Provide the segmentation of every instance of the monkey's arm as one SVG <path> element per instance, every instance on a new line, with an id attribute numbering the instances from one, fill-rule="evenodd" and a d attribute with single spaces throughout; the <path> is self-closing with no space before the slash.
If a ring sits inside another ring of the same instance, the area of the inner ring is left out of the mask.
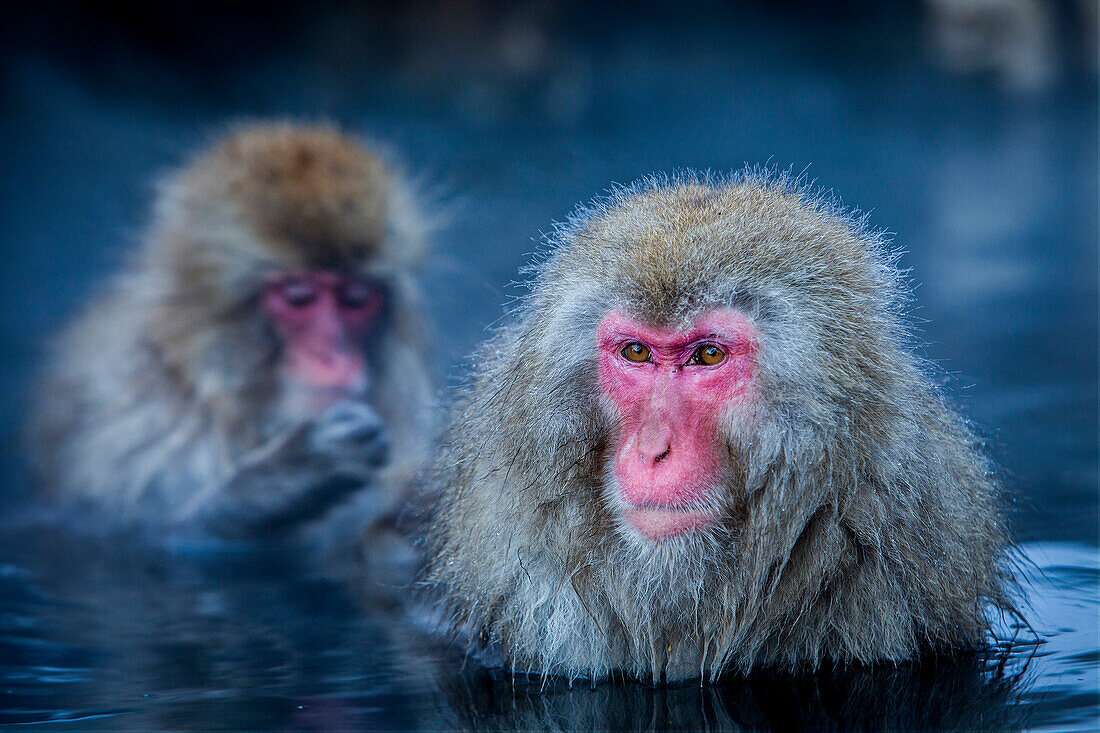
<path id="1" fill-rule="evenodd" d="M 220 537 L 258 539 L 278 535 L 319 516 L 350 494 L 368 484 L 374 469 L 386 462 L 387 440 L 381 419 L 368 405 L 355 402 L 340 402 L 329 408 L 321 417 L 262 447 L 249 456 L 229 480 L 200 497 L 185 512 L 185 519 Z"/>

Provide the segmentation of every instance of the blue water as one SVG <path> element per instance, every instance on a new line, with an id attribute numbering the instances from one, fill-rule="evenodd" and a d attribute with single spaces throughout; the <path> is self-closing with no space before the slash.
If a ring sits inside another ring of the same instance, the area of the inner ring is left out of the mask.
<path id="1" fill-rule="evenodd" d="M 997 630 L 1004 644 L 986 655 L 834 671 L 798 677 L 763 675 L 704 688 L 694 684 L 662 689 L 640 684 L 563 685 L 487 671 L 427 634 L 415 615 L 385 613 L 356 599 L 387 592 L 366 582 L 353 590 L 283 556 L 161 553 L 39 531 L 6 539 L 11 562 L 0 567 L 0 724 L 49 723 L 79 729 L 243 728 L 285 729 L 600 728 L 783 728 L 793 725 L 817 729 L 976 729 L 1094 730 L 1100 722 L 1096 708 L 1100 566 L 1095 548 L 1069 543 L 1034 543 L 1021 547 L 1030 629 L 1006 622 Z"/>
<path id="2" fill-rule="evenodd" d="M 904 16 L 867 23 L 727 12 L 708 6 L 691 20 L 627 20 L 605 10 L 593 27 L 569 17 L 545 38 L 540 62 L 506 72 L 451 44 L 442 63 L 415 33 L 400 52 L 376 52 L 336 24 L 284 29 L 273 46 L 241 39 L 202 47 L 215 61 L 135 41 L 107 24 L 49 23 L 7 36 L 0 58 L 0 381 L 0 502 L 14 508 L 28 491 L 16 434 L 44 342 L 125 258 L 144 223 L 156 179 L 229 119 L 260 116 L 327 117 L 388 144 L 448 216 L 427 281 L 443 384 L 453 383 L 467 354 L 517 290 L 510 285 L 549 223 L 610 184 L 681 166 L 726 170 L 761 161 L 808 174 L 893 233 L 916 285 L 913 315 L 922 356 L 934 364 L 952 402 L 975 422 L 1006 488 L 1020 551 L 1027 629 L 996 619 L 1002 646 L 987 655 L 788 677 L 764 676 L 714 687 L 560 686 L 485 671 L 425 632 L 423 620 L 393 611 L 393 590 L 282 556 L 189 549 L 160 550 L 18 523 L 0 528 L 0 724 L 46 724 L 67 729 L 230 728 L 663 728 L 758 729 L 800 725 L 834 730 L 900 728 L 1095 730 L 1100 726 L 1097 446 L 1097 106 L 1095 80 L 1066 80 L 1039 94 L 1013 96 L 982 78 L 964 79 L 938 72 L 922 49 L 919 25 Z"/>

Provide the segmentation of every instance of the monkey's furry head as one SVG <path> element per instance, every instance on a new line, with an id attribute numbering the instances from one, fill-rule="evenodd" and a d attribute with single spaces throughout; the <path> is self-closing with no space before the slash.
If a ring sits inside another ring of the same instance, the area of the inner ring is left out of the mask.
<path id="1" fill-rule="evenodd" d="M 787 410 L 817 410 L 806 418 L 817 423 L 856 420 L 873 430 L 869 413 L 888 408 L 882 400 L 896 381 L 911 382 L 918 373 L 904 348 L 910 340 L 901 313 L 909 293 L 896 264 L 898 253 L 890 249 L 882 233 L 867 226 L 865 217 L 842 209 L 832 200 L 787 176 L 755 168 L 727 176 L 691 172 L 646 178 L 581 207 L 549 238 L 525 312 L 535 324 L 549 317 L 555 322 L 533 330 L 534 343 L 564 367 L 569 353 L 585 364 L 592 360 L 580 347 L 563 353 L 558 342 L 563 328 L 572 328 L 573 344 L 595 344 L 590 336 L 601 316 L 618 308 L 656 324 L 684 325 L 700 312 L 717 307 L 733 307 L 750 315 L 766 339 L 759 363 L 769 399 L 785 402 Z"/>
<path id="2" fill-rule="evenodd" d="M 475 360 L 473 380 L 456 407 L 438 469 L 438 502 L 428 579 L 442 592 L 459 625 L 501 647 L 506 663 L 536 672 L 601 677 L 617 670 L 636 676 L 673 680 L 769 665 L 791 668 L 838 661 L 900 660 L 923 648 L 973 646 L 983 640 L 985 603 L 1006 604 L 1001 554 L 1005 541 L 991 473 L 966 425 L 950 411 L 909 350 L 900 311 L 908 292 L 881 235 L 852 215 L 787 177 L 755 169 L 726 177 L 684 173 L 646 179 L 584 206 L 555 230 L 535 267 L 531 293 Z M 625 532 L 606 498 L 611 446 L 618 427 L 596 380 L 596 328 L 613 309 L 654 325 L 680 325 L 713 308 L 733 308 L 748 317 L 760 333 L 757 398 L 748 414 L 725 418 L 717 436 L 729 447 L 731 468 L 720 491 L 724 517 L 706 529 L 656 543 Z"/>
<path id="3" fill-rule="evenodd" d="M 261 369 L 246 359 L 249 354 L 269 359 L 275 343 L 257 305 L 266 277 L 277 271 L 330 270 L 363 275 L 387 288 L 387 312 L 408 308 L 416 286 L 409 280 L 425 255 L 426 219 L 417 209 L 411 189 L 399 172 L 372 150 L 329 125 L 301 126 L 288 123 L 243 124 L 165 180 L 137 271 L 143 273 L 142 281 L 129 284 L 130 290 L 142 290 L 153 314 L 152 339 L 186 380 L 201 384 L 205 370 L 223 377 L 237 373 L 242 383 Z M 211 332 L 222 335 L 221 344 L 202 341 Z M 234 353 L 247 356 L 240 365 L 232 362 Z"/>
<path id="4" fill-rule="evenodd" d="M 256 269 L 267 266 L 368 271 L 375 262 L 384 261 L 403 268 L 416 263 L 423 254 L 422 217 L 412 216 L 413 201 L 401 175 L 374 152 L 329 126 L 302 127 L 289 124 L 259 124 L 242 127 L 196 158 L 165 184 L 153 228 L 151 248 L 190 262 L 197 258 L 210 268 L 236 268 L 235 277 L 249 277 L 241 261 Z"/>

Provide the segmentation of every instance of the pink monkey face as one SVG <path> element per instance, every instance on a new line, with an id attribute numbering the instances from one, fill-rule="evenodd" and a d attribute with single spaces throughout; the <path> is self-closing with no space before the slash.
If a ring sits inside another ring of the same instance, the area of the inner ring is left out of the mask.
<path id="1" fill-rule="evenodd" d="M 363 339 L 377 320 L 383 305 L 383 293 L 381 287 L 357 276 L 331 272 L 286 272 L 272 276 L 266 284 L 262 297 L 263 307 L 273 322 L 284 347 L 284 369 L 289 378 L 306 387 L 348 393 L 364 390 L 367 380 L 367 369 L 363 348 Z"/>
<path id="2" fill-rule="evenodd" d="M 728 451 L 719 429 L 720 418 L 727 410 L 750 399 L 754 392 L 759 331 L 744 315 L 731 309 L 718 309 L 703 314 L 690 327 L 680 330 L 653 327 L 616 311 L 605 317 L 597 330 L 600 386 L 618 411 L 620 430 L 613 457 L 618 496 L 624 518 L 642 535 L 656 541 L 685 534 L 716 520 L 712 497 L 728 465 Z"/>

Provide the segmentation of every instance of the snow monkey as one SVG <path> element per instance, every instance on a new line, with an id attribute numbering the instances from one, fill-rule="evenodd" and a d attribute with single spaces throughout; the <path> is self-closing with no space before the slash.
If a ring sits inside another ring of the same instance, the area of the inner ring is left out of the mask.
<path id="1" fill-rule="evenodd" d="M 366 493 L 375 514 L 400 502 L 406 483 L 428 449 L 430 391 L 424 329 L 414 275 L 424 253 L 425 222 L 400 176 L 371 151 L 331 127 L 258 124 L 241 126 L 166 181 L 140 251 L 116 283 L 62 334 L 45 377 L 31 431 L 44 484 L 64 502 L 95 506 L 118 522 L 201 530 L 225 537 L 266 538 L 293 531 Z"/>
<path id="2" fill-rule="evenodd" d="M 883 235 L 790 178 L 757 169 L 722 178 L 686 173 L 644 180 L 581 208 L 551 235 L 527 298 L 475 359 L 476 368 L 456 406 L 438 462 L 427 581 L 441 594 L 456 625 L 517 671 L 597 679 L 617 674 L 658 682 L 746 673 L 759 666 L 795 672 L 828 663 L 898 661 L 926 651 L 978 647 L 986 637 L 986 605 L 1011 608 L 997 485 L 971 431 L 949 408 L 909 348 L 901 310 L 908 292 Z"/>

